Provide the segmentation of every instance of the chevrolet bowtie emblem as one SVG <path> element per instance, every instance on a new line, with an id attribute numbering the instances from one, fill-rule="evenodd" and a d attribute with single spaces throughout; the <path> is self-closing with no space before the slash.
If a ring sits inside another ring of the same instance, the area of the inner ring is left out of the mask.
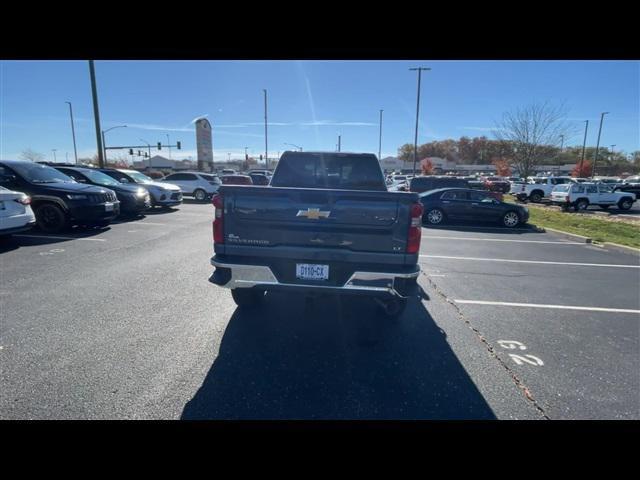
<path id="1" fill-rule="evenodd" d="M 306 210 L 299 210 L 296 216 L 299 217 L 305 217 L 310 219 L 328 218 L 331 212 L 329 211 L 322 211 L 317 208 L 309 208 Z"/>

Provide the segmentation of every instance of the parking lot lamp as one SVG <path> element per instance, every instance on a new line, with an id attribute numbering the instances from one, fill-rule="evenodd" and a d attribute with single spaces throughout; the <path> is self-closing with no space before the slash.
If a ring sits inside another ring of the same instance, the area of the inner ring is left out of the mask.
<path id="1" fill-rule="evenodd" d="M 611 112 L 603 112 L 602 114 L 601 112 L 601 117 L 598 136 L 596 149 L 594 161 L 592 171 L 592 175 L 590 176 L 594 177 L 595 175 L 595 171 L 598 158 L 599 150 L 599 145 L 604 116 Z"/>

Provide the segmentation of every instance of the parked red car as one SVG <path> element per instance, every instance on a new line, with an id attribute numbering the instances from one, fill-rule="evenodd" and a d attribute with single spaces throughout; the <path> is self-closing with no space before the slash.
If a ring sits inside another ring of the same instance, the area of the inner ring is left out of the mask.
<path id="1" fill-rule="evenodd" d="M 246 175 L 224 175 L 220 177 L 220 178 L 223 185 L 253 185 L 253 182 L 250 176 Z"/>

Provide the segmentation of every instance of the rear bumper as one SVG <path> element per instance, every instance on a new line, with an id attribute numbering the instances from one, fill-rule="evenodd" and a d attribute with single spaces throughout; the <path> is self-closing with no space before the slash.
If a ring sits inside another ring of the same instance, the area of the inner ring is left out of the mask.
<path id="1" fill-rule="evenodd" d="M 266 290 L 286 290 L 304 292 L 318 292 L 350 294 L 363 294 L 373 296 L 391 296 L 406 298 L 411 292 L 412 287 L 420 273 L 420 269 L 418 265 L 395 272 L 363 271 L 355 271 L 344 284 L 336 286 L 314 284 L 288 283 L 279 281 L 269 266 L 261 265 L 253 265 L 223 261 L 213 257 L 210 262 L 216 269 L 208 280 L 212 283 L 225 288 L 251 288 L 256 287 Z"/>
<path id="2" fill-rule="evenodd" d="M 0 235 L 8 235 L 16 233 L 24 232 L 30 230 L 35 227 L 36 223 L 35 218 L 28 223 L 18 226 L 11 227 L 2 229 L 0 229 Z"/>

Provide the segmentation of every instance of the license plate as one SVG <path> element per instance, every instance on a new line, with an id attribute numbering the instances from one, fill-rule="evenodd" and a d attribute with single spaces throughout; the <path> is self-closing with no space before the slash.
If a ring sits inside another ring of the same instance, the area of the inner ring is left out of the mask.
<path id="1" fill-rule="evenodd" d="M 327 280 L 329 277 L 329 265 L 307 264 L 296 264 L 296 276 L 298 279 L 309 280 Z"/>
<path id="2" fill-rule="evenodd" d="M 113 211 L 114 209 L 114 204 L 112 203 L 106 203 L 105 206 L 105 211 Z"/>

